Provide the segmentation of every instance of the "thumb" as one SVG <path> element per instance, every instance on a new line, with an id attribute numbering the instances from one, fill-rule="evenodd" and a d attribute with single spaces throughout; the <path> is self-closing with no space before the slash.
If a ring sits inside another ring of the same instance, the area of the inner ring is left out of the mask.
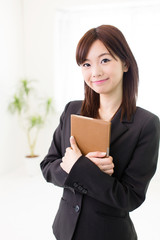
<path id="1" fill-rule="evenodd" d="M 75 152 L 78 148 L 78 146 L 77 146 L 75 138 L 72 136 L 71 135 L 70 140 L 71 147 Z"/>

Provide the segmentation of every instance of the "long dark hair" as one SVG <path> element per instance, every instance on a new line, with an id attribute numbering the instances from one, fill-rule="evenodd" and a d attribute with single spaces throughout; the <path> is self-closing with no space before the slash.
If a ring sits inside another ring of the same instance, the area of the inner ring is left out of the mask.
<path id="1" fill-rule="evenodd" d="M 77 46 L 76 53 L 76 60 L 78 65 L 81 65 L 85 60 L 89 50 L 94 41 L 99 40 L 103 43 L 110 53 L 115 59 L 116 55 L 122 62 L 126 63 L 128 67 L 128 71 L 124 72 L 123 81 L 123 96 L 121 108 L 121 121 L 125 114 L 128 120 L 129 120 L 135 111 L 136 107 L 136 100 L 138 93 L 138 84 L 139 80 L 138 67 L 135 59 L 125 38 L 121 31 L 115 27 L 110 25 L 102 25 L 96 28 L 93 28 L 86 32 L 79 42 Z M 98 115 L 98 110 L 100 106 L 100 101 L 99 94 L 94 91 L 85 83 L 85 96 L 81 110 L 81 114 L 85 116 L 96 118 Z"/>

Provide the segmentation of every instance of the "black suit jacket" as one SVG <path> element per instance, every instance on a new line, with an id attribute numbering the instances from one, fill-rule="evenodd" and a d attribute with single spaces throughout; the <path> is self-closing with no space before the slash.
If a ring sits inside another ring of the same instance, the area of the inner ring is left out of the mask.
<path id="1" fill-rule="evenodd" d="M 137 107 L 136 111 L 131 120 L 129 122 L 125 117 L 121 123 L 120 118 L 121 110 L 119 110 L 112 120 L 111 131 L 111 143 L 110 154 L 113 158 L 115 167 L 114 174 L 110 176 L 104 173 L 92 162 L 86 156 L 81 156 L 72 168 L 69 174 L 62 170 L 60 166 L 61 159 L 64 156 L 65 150 L 70 145 L 69 141 L 70 133 L 70 114 L 80 114 L 82 101 L 75 101 L 67 104 L 65 109 L 60 119 L 60 123 L 54 133 L 50 149 L 47 155 L 40 165 L 44 176 L 47 181 L 64 188 L 63 194 L 53 226 L 53 232 L 58 240 L 69 240 L 73 239 L 78 240 L 117 240 L 121 239 L 126 240 L 133 240 L 137 239 L 135 230 L 128 213 L 139 207 L 145 199 L 146 192 L 149 183 L 156 170 L 160 132 L 160 126 L 158 117 L 151 113 L 141 108 Z"/>

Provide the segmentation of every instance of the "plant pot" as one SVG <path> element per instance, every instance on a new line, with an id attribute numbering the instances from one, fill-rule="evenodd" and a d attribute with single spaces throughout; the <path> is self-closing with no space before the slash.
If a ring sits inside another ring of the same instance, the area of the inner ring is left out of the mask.
<path id="1" fill-rule="evenodd" d="M 35 176 L 41 173 L 40 168 L 40 164 L 41 160 L 40 156 L 36 155 L 34 156 L 26 156 L 25 159 L 25 165 L 26 173 L 30 176 Z"/>

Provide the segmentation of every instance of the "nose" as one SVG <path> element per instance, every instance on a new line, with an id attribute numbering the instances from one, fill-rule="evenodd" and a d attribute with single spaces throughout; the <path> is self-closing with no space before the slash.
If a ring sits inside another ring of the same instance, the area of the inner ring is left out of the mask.
<path id="1" fill-rule="evenodd" d="M 92 68 L 92 77 L 97 78 L 95 77 L 100 77 L 101 76 L 103 72 L 102 73 L 102 68 L 98 65 L 94 65 Z"/>

